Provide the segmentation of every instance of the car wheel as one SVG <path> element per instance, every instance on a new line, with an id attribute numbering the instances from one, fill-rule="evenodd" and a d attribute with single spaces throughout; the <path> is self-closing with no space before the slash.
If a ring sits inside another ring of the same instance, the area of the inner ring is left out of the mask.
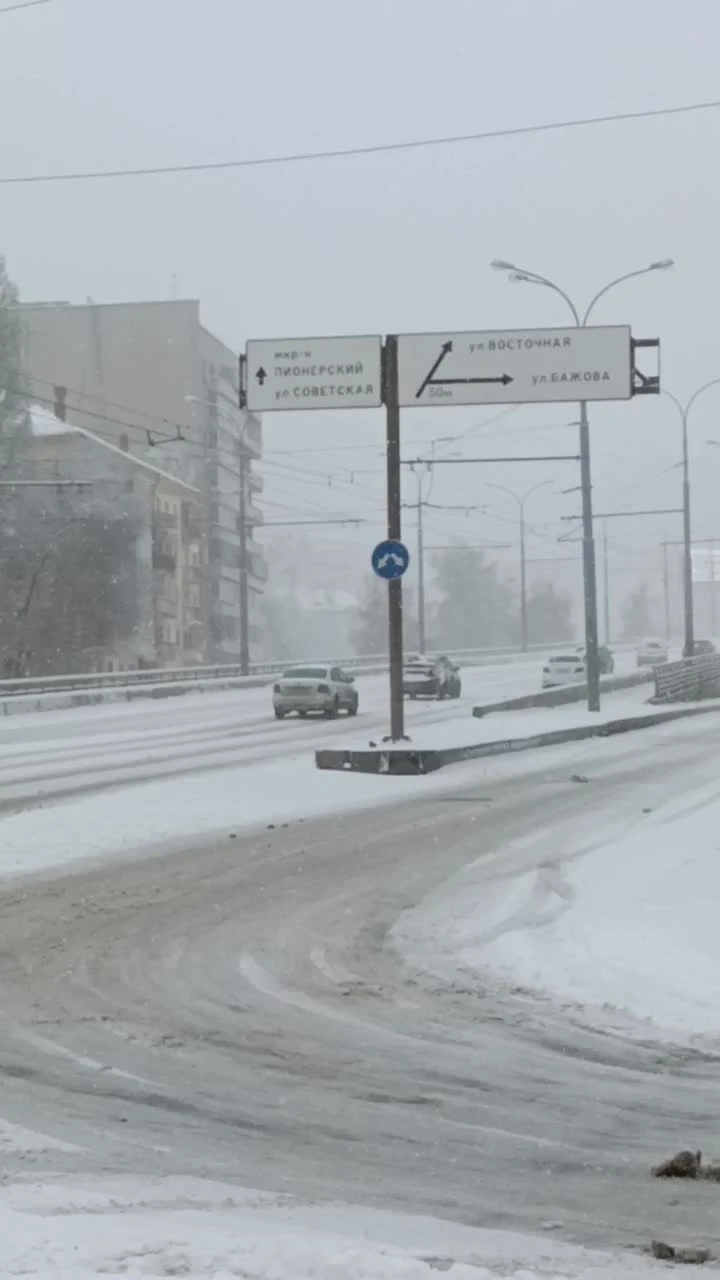
<path id="1" fill-rule="evenodd" d="M 353 717 L 357 715 L 359 707 L 359 699 L 354 699 L 349 705 L 347 709 L 348 715 L 349 717 Z"/>
<path id="2" fill-rule="evenodd" d="M 336 697 L 331 707 L 324 713 L 326 718 L 333 719 L 337 718 L 339 711 L 339 702 Z"/>
<path id="3" fill-rule="evenodd" d="M 285 718 L 286 713 L 276 708 L 274 713 L 276 719 L 281 720 Z"/>
<path id="4" fill-rule="evenodd" d="M 307 718 L 308 712 L 305 710 L 301 710 L 299 711 L 298 712 L 298 716 L 303 719 Z"/>

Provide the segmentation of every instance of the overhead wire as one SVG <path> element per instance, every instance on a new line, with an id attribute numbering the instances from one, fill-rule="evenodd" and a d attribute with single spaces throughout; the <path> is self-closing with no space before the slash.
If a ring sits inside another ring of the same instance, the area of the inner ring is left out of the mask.
<path id="1" fill-rule="evenodd" d="M 14 175 L 0 175 L 0 185 L 21 185 L 140 178 L 169 175 L 206 173 L 279 166 L 413 151 L 543 134 L 658 118 L 676 117 L 714 110 L 720 107 L 719 99 L 670 106 L 601 114 L 518 126 L 504 127 L 473 132 L 381 143 L 282 153 L 228 160 L 175 163 L 160 165 L 63 171 L 54 171 Z"/>
<path id="2" fill-rule="evenodd" d="M 35 7 L 51 3 L 53 0 L 16 0 L 16 2 L 0 7 L 0 15 L 3 14 L 31 7 Z"/>
<path id="3" fill-rule="evenodd" d="M 148 426 L 106 413 L 95 407 L 90 408 L 74 405 L 72 411 L 112 426 L 118 426 L 129 432 L 139 432 L 150 446 L 160 447 L 164 444 L 180 442 L 202 457 L 204 446 L 181 433 L 192 430 L 192 424 L 182 423 L 174 419 L 113 401 L 104 401 L 110 408 L 115 407 L 133 416 L 147 419 Z M 359 497 L 365 494 L 374 498 L 382 497 L 376 488 L 353 479 L 346 480 L 335 472 L 321 471 L 315 468 L 294 466 L 272 460 L 272 451 L 262 454 L 264 471 L 288 473 L 300 486 L 338 488 Z M 641 487 L 676 470 L 676 463 L 655 473 L 610 492 L 619 495 Z M 476 424 L 466 432 L 460 433 L 456 439 L 466 438 L 469 434 L 490 429 L 495 423 L 523 406 L 506 406 L 502 411 L 483 423 Z M 55 400 L 32 391 L 27 399 L 44 407 L 54 408 Z M 539 527 L 528 525 L 527 530 L 543 540 L 553 540 L 557 535 L 547 533 Z M 560 429 L 563 424 L 545 427 L 537 425 L 513 428 L 513 432 L 547 429 Z M 306 504 L 304 511 L 325 511 L 325 506 L 302 499 Z M 67 392 L 75 398 L 96 399 L 89 394 L 68 387 Z M 511 519 L 495 515 L 490 510 L 487 517 L 493 522 L 512 523 Z M 238 479 L 241 473 L 219 462 L 220 469 Z M 50 386 L 50 381 L 27 373 L 28 380 Z M 158 427 L 170 428 L 176 435 L 162 439 Z M 233 459 L 234 452 L 220 449 L 215 451 Z M 468 510 L 468 504 L 457 504 L 457 510 Z M 383 473 L 380 466 L 377 471 L 379 480 Z M 274 481 L 273 489 L 283 494 Z M 263 504 L 270 505 L 269 500 L 263 497 Z M 476 509 L 474 499 L 469 509 Z"/>

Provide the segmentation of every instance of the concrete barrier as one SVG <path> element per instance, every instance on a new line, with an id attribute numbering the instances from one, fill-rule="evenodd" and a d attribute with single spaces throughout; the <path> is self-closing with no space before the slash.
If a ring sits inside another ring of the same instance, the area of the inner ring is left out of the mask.
<path id="1" fill-rule="evenodd" d="M 521 738 L 502 739 L 465 746 L 424 750 L 407 746 L 388 745 L 377 749 L 322 749 L 315 752 L 315 764 L 318 769 L 325 770 L 396 776 L 422 775 L 435 772 L 448 765 L 484 757 L 494 756 L 599 737 L 607 737 L 642 729 L 679 719 L 720 711 L 720 706 L 706 707 L 686 707 L 668 711 L 650 711 L 645 715 L 550 731 Z"/>
<path id="2" fill-rule="evenodd" d="M 587 684 L 564 686 L 497 702 L 473 707 L 472 715 L 478 719 L 492 712 L 522 710 L 543 707 L 555 707 L 582 701 L 587 697 Z M 612 676 L 604 678 L 601 683 L 601 692 L 607 693 L 635 687 L 653 681 L 653 672 L 648 669 L 622 676 Z"/>

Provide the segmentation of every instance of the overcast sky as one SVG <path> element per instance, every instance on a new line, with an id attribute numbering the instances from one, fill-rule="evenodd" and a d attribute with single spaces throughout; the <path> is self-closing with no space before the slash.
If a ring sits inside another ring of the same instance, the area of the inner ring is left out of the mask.
<path id="1" fill-rule="evenodd" d="M 681 397 L 720 372 L 718 321 L 719 109 L 686 115 L 381 155 L 241 170 L 113 181 L 1 187 L 0 246 L 25 299 L 120 300 L 196 296 L 207 324 L 236 349 L 249 337 L 557 325 L 567 322 L 562 301 L 543 289 L 508 284 L 487 265 L 502 256 L 557 279 L 581 303 L 612 277 L 667 256 L 676 268 L 623 285 L 598 307 L 597 323 L 630 323 L 636 336 L 661 337 L 663 383 Z M 57 0 L 0 17 L 4 68 L 0 83 L 0 176 L 242 158 L 471 132 L 711 100 L 719 96 L 720 6 L 717 0 L 501 0 L 199 0 Z M 369 530 L 336 536 L 370 544 L 382 527 L 382 416 L 379 412 L 266 417 L 268 520 L 292 513 L 351 512 L 374 520 Z M 590 408 L 597 510 L 679 505 L 678 412 L 663 397 Z M 504 541 L 514 536 L 514 506 L 485 483 L 491 480 L 521 490 L 550 479 L 528 507 L 537 555 L 553 553 L 561 516 L 577 510 L 577 495 L 557 496 L 577 481 L 572 464 L 437 469 L 432 501 L 488 505 L 486 516 L 428 511 L 430 535 Z M 471 433 L 442 449 L 476 453 L 574 452 L 573 405 L 520 408 L 486 428 L 491 411 L 454 409 L 404 414 L 405 451 L 422 452 L 422 439 Z M 720 387 L 697 405 L 691 424 L 696 536 L 720 535 L 720 452 L 704 442 L 720 432 Z M 679 517 L 613 522 L 614 565 L 660 563 L 659 541 L 681 535 Z"/>

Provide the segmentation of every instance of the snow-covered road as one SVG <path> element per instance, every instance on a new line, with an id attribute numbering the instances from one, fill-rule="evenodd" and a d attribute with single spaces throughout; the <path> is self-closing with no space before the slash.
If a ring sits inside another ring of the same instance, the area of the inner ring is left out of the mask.
<path id="1" fill-rule="evenodd" d="M 322 1201 L 334 1200 L 512 1230 L 550 1229 L 564 1239 L 605 1247 L 645 1246 L 656 1236 L 720 1246 L 717 1187 L 697 1185 L 689 1196 L 648 1176 L 651 1165 L 677 1148 L 715 1145 L 718 1061 L 676 1045 L 622 1039 L 573 1023 L 550 1005 L 530 1007 L 511 992 L 433 976 L 405 959 L 393 932 L 396 922 L 457 872 L 535 833 L 563 827 L 583 843 L 612 826 L 636 829 L 661 794 L 679 796 L 716 784 L 720 723 L 715 714 L 610 741 L 600 739 L 518 757 L 468 763 L 434 779 L 409 779 L 413 789 L 384 806 L 216 838 L 146 859 L 116 860 L 8 885 L 0 895 L 0 1068 L 4 1177 L 23 1178 L 30 1167 L 69 1186 L 73 1179 L 199 1177 Z M 622 868 L 613 873 L 622 894 Z"/>
<path id="2" fill-rule="evenodd" d="M 0 722 L 0 814 L 35 802 L 140 781 L 307 755 L 318 747 L 378 737 L 387 731 L 388 677 L 359 677 L 360 713 L 356 720 L 325 721 L 292 719 L 278 723 L 273 719 L 270 689 L 249 689 L 122 705 L 118 704 L 14 716 Z M 407 730 L 468 720 L 473 703 L 509 698 L 539 691 L 542 661 L 536 659 L 463 670 L 463 697 L 455 703 L 407 703 Z M 619 655 L 617 673 L 633 670 L 633 655 Z"/>

